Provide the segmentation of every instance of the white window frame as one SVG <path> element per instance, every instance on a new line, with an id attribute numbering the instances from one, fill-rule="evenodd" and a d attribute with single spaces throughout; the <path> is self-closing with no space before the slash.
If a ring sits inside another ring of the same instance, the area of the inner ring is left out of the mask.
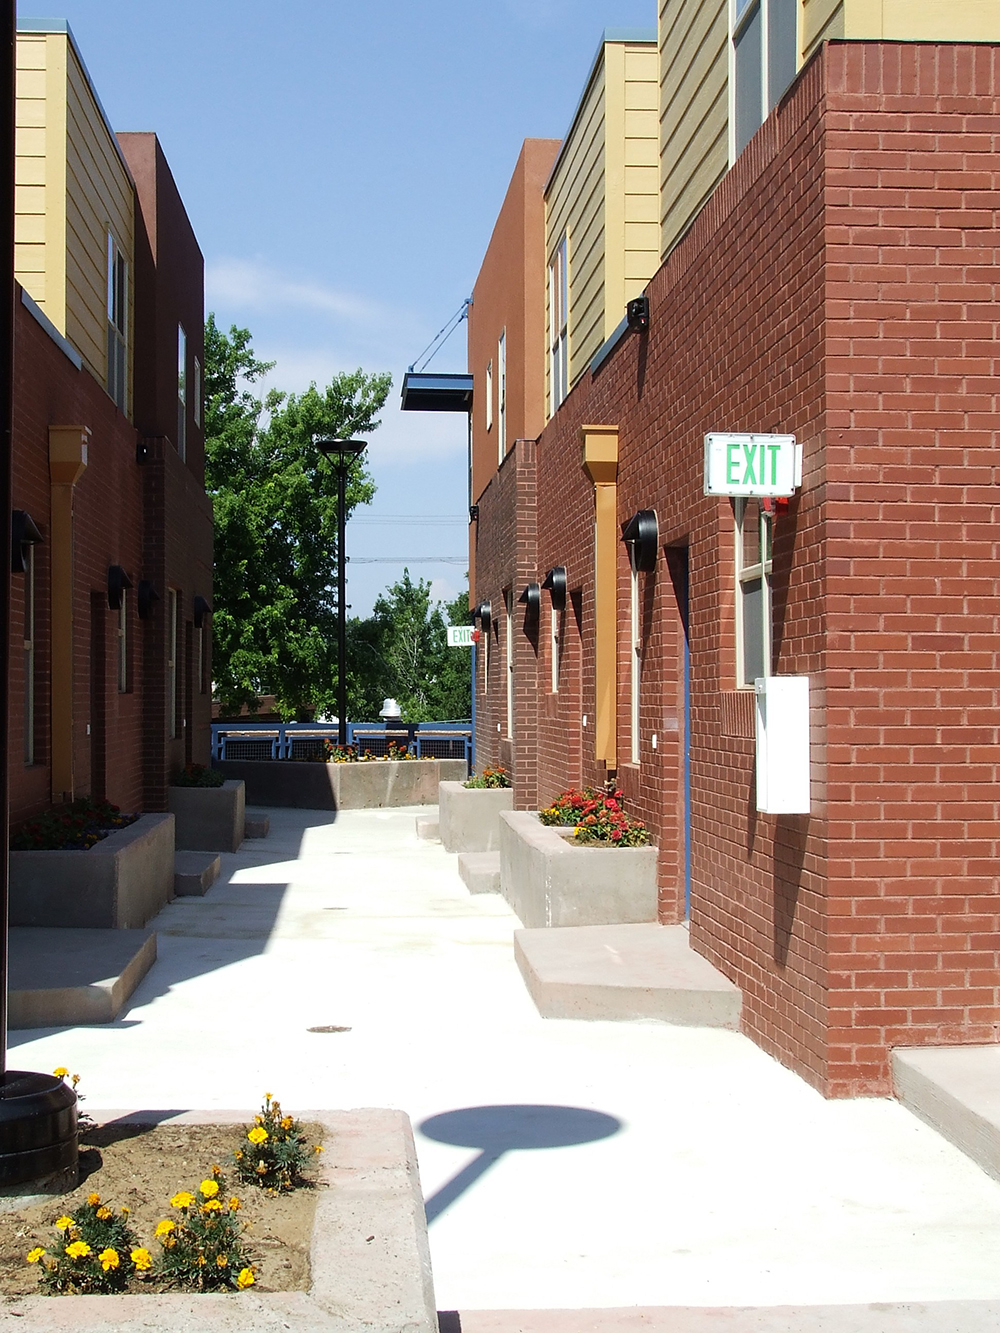
<path id="1" fill-rule="evenodd" d="M 507 726 L 506 735 L 508 739 L 512 739 L 514 735 L 514 617 L 513 590 L 509 588 L 504 592 L 505 606 L 505 654 L 506 676 L 506 720 Z"/>
<path id="2" fill-rule="evenodd" d="M 24 764 L 31 765 L 35 764 L 35 644 L 36 622 L 35 583 L 35 548 L 33 543 L 26 546 L 24 637 L 23 641 L 25 682 L 24 736 Z"/>
<path id="3" fill-rule="evenodd" d="M 551 691 L 554 695 L 559 692 L 560 673 L 561 669 L 564 611 L 557 611 L 555 605 L 550 600 L 550 653 L 551 675 Z"/>
<path id="4" fill-rule="evenodd" d="M 129 685 L 128 676 L 128 590 L 123 588 L 118 610 L 117 639 L 117 685 L 119 693 L 127 693 Z"/>
<path id="5" fill-rule="evenodd" d="M 200 694 L 206 693 L 205 632 L 203 624 L 196 627 L 196 649 L 198 661 L 198 689 Z"/>
<path id="6" fill-rule="evenodd" d="M 773 643 L 772 594 L 772 547 L 773 533 L 771 521 L 759 500 L 736 499 L 735 503 L 736 659 L 736 679 L 738 688 L 753 688 L 757 677 L 749 678 L 745 656 L 747 604 L 751 585 L 760 581 L 759 631 L 762 645 L 761 677 L 771 675 Z M 758 561 L 744 565 L 744 550 L 743 529 L 748 503 L 758 506 Z"/>
<path id="7" fill-rule="evenodd" d="M 507 452 L 506 388 L 506 328 L 501 332 L 498 342 L 497 365 L 497 414 L 498 434 L 497 438 L 498 454 L 498 464 L 502 464 Z"/>
<path id="8" fill-rule="evenodd" d="M 107 391 L 120 410 L 126 414 L 128 406 L 128 260 L 110 228 L 107 233 Z"/>
<path id="9" fill-rule="evenodd" d="M 630 659 L 630 762 L 634 765 L 640 764 L 640 703 L 642 646 L 639 595 L 639 573 L 636 563 L 637 541 L 630 545 L 630 640 L 631 644 Z"/>
<path id="10" fill-rule="evenodd" d="M 494 412 L 493 399 L 494 395 L 493 378 L 493 363 L 491 359 L 487 364 L 485 374 L 485 428 L 488 433 L 493 428 Z"/>
<path id="11" fill-rule="evenodd" d="M 564 233 L 554 253 L 549 267 L 550 381 L 550 416 L 554 415 L 568 395 L 569 387 L 569 349 L 568 344 L 569 294 L 568 234 Z"/>
<path id="12" fill-rule="evenodd" d="M 202 406 L 203 380 L 202 367 L 199 358 L 193 357 L 193 416 L 194 424 L 199 430 L 202 425 Z"/>
<path id="13" fill-rule="evenodd" d="M 187 421 L 187 336 L 184 327 L 179 322 L 178 327 L 177 404 L 177 452 L 182 460 L 186 460 Z"/>
<path id="14" fill-rule="evenodd" d="M 168 641 L 167 676 L 168 698 L 168 734 L 170 739 L 175 739 L 179 736 L 177 699 L 178 667 L 177 659 L 178 639 L 178 621 L 180 602 L 178 591 L 170 587 L 168 591 Z"/>
<path id="15" fill-rule="evenodd" d="M 755 15 L 760 15 L 760 76 L 761 102 L 757 129 L 763 123 L 789 85 L 775 89 L 771 87 L 771 41 L 772 7 L 776 9 L 781 0 L 730 0 L 729 79 L 729 161 L 730 167 L 743 148 L 737 148 L 737 86 L 736 53 L 739 42 L 753 22 Z M 796 20 L 795 59 L 797 72 L 799 60 L 798 28 L 800 4 L 795 3 Z"/>

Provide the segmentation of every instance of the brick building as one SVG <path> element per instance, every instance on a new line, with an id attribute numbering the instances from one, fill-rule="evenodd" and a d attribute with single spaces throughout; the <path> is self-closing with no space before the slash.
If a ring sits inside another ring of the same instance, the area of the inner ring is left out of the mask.
<path id="1" fill-rule="evenodd" d="M 690 920 L 691 944 L 742 988 L 744 1031 L 829 1096 L 887 1093 L 891 1047 L 996 1042 L 1000 1033 L 1000 899 L 997 878 L 997 591 L 993 488 L 998 432 L 996 367 L 1000 48 L 988 42 L 830 40 L 826 31 L 793 61 L 788 82 L 700 193 L 677 161 L 663 168 L 662 263 L 645 286 L 649 320 L 623 321 L 538 415 L 548 424 L 512 445 L 478 494 L 474 603 L 489 606 L 489 666 L 481 650 L 477 695 L 478 759 L 512 764 L 517 807 L 533 809 L 570 785 L 615 777 L 659 844 L 660 921 Z M 809 813 L 767 814 L 756 799 L 755 678 L 809 679 Z M 703 491 L 704 435 L 719 431 L 794 435 L 802 451 L 802 482 L 787 504 L 714 498 Z M 548 312 L 541 332 L 555 382 L 558 266 L 557 244 L 548 249 Z M 661 32 L 661 128 L 677 108 L 663 36 Z M 479 349 L 469 357 L 479 399 L 485 392 Z M 633 518 L 656 524 L 641 554 Z"/>
<path id="2" fill-rule="evenodd" d="M 204 262 L 155 134 L 113 135 L 71 33 L 64 22 L 44 21 L 19 28 L 15 270 L 21 299 L 16 313 L 13 482 L 15 539 L 13 551 L 10 784 L 12 821 L 83 795 L 105 796 L 133 812 L 165 809 L 168 778 L 187 761 L 209 761 L 212 507 L 205 493 L 201 393 Z"/>

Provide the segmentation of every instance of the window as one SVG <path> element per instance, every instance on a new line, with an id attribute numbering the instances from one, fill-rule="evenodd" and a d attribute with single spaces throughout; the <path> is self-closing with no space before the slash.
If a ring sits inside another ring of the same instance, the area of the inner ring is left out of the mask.
<path id="1" fill-rule="evenodd" d="M 187 396 L 187 339 L 184 327 L 178 324 L 178 368 L 177 391 L 178 408 L 177 423 L 177 451 L 182 459 L 186 459 Z"/>
<path id="2" fill-rule="evenodd" d="M 562 637 L 562 627 L 564 612 L 557 610 L 554 604 L 550 602 L 550 648 L 551 670 L 551 693 L 558 693 L 561 663 Z"/>
<path id="3" fill-rule="evenodd" d="M 732 70 L 734 89 L 732 108 L 734 156 L 738 156 L 792 82 L 797 72 L 797 0 L 733 0 L 732 53 Z"/>
<path id="4" fill-rule="evenodd" d="M 568 313 L 569 293 L 568 272 L 568 242 L 565 234 L 557 248 L 549 269 L 550 337 L 550 390 L 551 416 L 557 410 L 568 394 Z"/>
<path id="5" fill-rule="evenodd" d="M 205 655 L 206 639 L 204 626 L 199 624 L 196 628 L 196 649 L 198 668 L 198 689 L 201 694 L 206 693 L 206 680 L 207 676 Z"/>
<path id="6" fill-rule="evenodd" d="M 118 613 L 117 638 L 117 674 L 118 692 L 127 694 L 129 685 L 128 674 L 127 611 L 128 602 L 127 589 L 122 589 Z"/>
<path id="7" fill-rule="evenodd" d="M 25 687 L 24 730 L 24 761 L 27 766 L 35 763 L 35 548 L 33 544 L 26 546 L 25 611 L 23 648 L 24 654 L 23 662 Z"/>
<path id="8" fill-rule="evenodd" d="M 512 589 L 507 589 L 504 594 L 505 602 L 505 633 L 507 728 L 506 734 L 509 739 L 514 736 L 514 630 L 513 593 Z"/>
<path id="9" fill-rule="evenodd" d="M 630 565 L 630 625 L 631 641 L 630 664 L 630 705 L 631 763 L 637 765 L 640 761 L 640 683 L 642 642 L 641 637 L 638 569 L 636 565 L 636 551 L 638 543 L 633 542 L 630 547 L 631 556 Z"/>
<path id="10" fill-rule="evenodd" d="M 200 429 L 202 425 L 202 395 L 203 391 L 202 368 L 199 358 L 195 357 L 193 361 L 193 417 L 195 426 Z"/>
<path id="11" fill-rule="evenodd" d="M 168 736 L 175 739 L 179 734 L 178 723 L 177 689 L 179 676 L 177 666 L 179 597 L 176 590 L 170 589 L 168 595 L 168 650 L 167 673 L 168 711 Z"/>
<path id="12" fill-rule="evenodd" d="M 757 679 L 770 675 L 772 643 L 771 598 L 771 521 L 756 498 L 735 500 L 736 538 L 736 620 L 737 684 L 742 687 L 752 687 Z"/>
<path id="13" fill-rule="evenodd" d="M 120 410 L 125 413 L 127 406 L 127 261 L 110 230 L 107 237 L 107 386 L 108 392 Z"/>
<path id="14" fill-rule="evenodd" d="M 500 336 L 498 346 L 497 373 L 498 377 L 498 401 L 497 405 L 498 427 L 498 463 L 502 463 L 505 457 L 507 447 L 506 442 L 506 334 L 505 329 Z"/>

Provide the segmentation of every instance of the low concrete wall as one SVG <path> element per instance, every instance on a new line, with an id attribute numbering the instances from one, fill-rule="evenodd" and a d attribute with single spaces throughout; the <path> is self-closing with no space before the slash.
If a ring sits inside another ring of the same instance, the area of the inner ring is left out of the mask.
<path id="1" fill-rule="evenodd" d="M 509 788 L 466 788 L 463 782 L 442 781 L 439 788 L 439 838 L 448 852 L 477 852 L 494 851 L 499 848 L 499 816 L 501 811 L 513 810 L 513 790 Z"/>
<path id="2" fill-rule="evenodd" d="M 171 813 L 145 815 L 129 827 L 115 832 L 87 851 L 14 851 L 10 853 L 10 925 L 15 926 L 140 929 L 173 897 L 175 820 Z"/>
<path id="3" fill-rule="evenodd" d="M 468 773 L 465 760 L 376 761 L 357 763 L 334 764 L 282 761 L 253 761 L 227 760 L 213 765 L 228 777 L 242 779 L 246 784 L 246 799 L 252 805 L 332 810 L 437 804 L 439 783 L 443 780 L 464 780 Z"/>
<path id="4" fill-rule="evenodd" d="M 226 852 L 238 851 L 244 837 L 246 789 L 243 781 L 230 779 L 218 788 L 200 788 L 172 786 L 168 788 L 168 808 L 176 820 L 176 845 L 178 849 Z"/>
<path id="5" fill-rule="evenodd" d="M 500 888 L 502 894 L 526 928 L 653 922 L 657 920 L 656 848 L 652 847 L 618 849 L 575 845 L 552 826 L 542 825 L 533 812 L 512 811 L 500 813 Z"/>

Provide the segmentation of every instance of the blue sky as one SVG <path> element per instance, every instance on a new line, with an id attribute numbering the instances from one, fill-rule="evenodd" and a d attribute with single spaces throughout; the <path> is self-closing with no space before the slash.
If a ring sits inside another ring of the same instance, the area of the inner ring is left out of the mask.
<path id="1" fill-rule="evenodd" d="M 409 555 L 411 575 L 432 579 L 437 595 L 453 595 L 462 585 L 465 566 L 416 562 L 416 556 L 463 556 L 466 550 L 466 430 L 463 416 L 399 413 L 399 376 L 470 292 L 523 137 L 561 137 L 567 128 L 605 26 L 656 27 L 656 0 L 369 0 L 365 3 L 239 0 L 63 0 L 58 9 L 20 5 L 22 15 L 68 18 L 113 127 L 158 132 L 206 257 L 206 301 L 221 323 L 249 326 L 259 355 L 278 363 L 271 382 L 296 391 L 346 369 L 391 370 L 395 384 L 368 457 L 379 495 L 349 524 L 350 600 L 355 614 L 367 614 L 378 591 L 401 574 L 402 565 L 362 564 L 363 556 Z M 435 369 L 465 369 L 464 326 L 432 363 Z M 422 515 L 418 525 L 399 523 L 396 515 Z"/>

